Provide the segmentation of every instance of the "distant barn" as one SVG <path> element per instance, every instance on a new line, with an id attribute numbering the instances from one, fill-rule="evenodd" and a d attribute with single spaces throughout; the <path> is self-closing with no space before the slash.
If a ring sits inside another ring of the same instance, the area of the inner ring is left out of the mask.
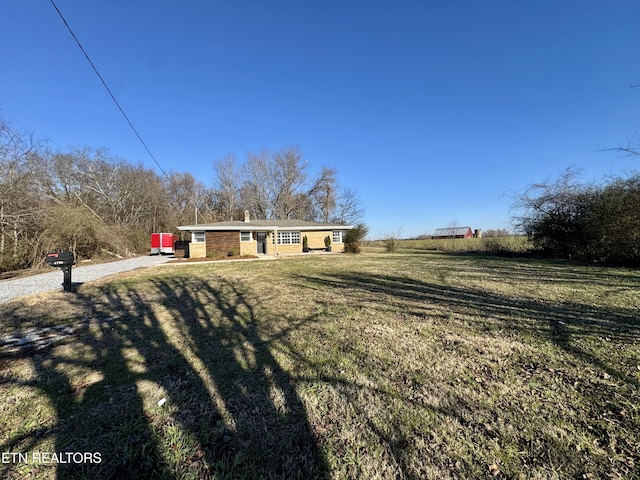
<path id="1" fill-rule="evenodd" d="M 451 227 L 447 228 L 439 228 L 435 230 L 432 236 L 433 239 L 442 239 L 465 238 L 473 238 L 474 235 L 470 227 Z"/>

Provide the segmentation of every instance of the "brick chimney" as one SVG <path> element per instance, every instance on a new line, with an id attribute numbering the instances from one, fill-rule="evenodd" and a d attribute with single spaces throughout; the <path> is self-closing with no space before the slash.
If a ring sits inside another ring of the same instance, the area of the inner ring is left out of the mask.
<path id="1" fill-rule="evenodd" d="M 250 222 L 250 215 L 248 210 L 245 210 L 244 213 L 244 222 L 246 223 Z"/>

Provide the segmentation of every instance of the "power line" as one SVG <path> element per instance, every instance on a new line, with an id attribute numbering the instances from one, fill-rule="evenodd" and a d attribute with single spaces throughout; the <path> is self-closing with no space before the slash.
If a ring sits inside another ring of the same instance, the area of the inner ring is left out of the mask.
<path id="1" fill-rule="evenodd" d="M 61 19 L 94 71 L 122 115 L 151 158 L 163 174 L 167 177 L 169 176 L 156 159 L 128 117 L 119 103 L 103 78 L 73 31 L 63 15 L 53 0 L 49 0 L 57 12 Z"/>

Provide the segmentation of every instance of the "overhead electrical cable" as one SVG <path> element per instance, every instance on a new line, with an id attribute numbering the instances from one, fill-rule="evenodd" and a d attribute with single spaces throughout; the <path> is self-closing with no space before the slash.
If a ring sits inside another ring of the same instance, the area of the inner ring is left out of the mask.
<path id="1" fill-rule="evenodd" d="M 120 112 L 153 161 L 164 175 L 165 177 L 169 177 L 167 173 L 161 166 L 140 135 L 127 115 L 108 86 L 106 82 L 94 64 L 79 40 L 73 31 L 63 15 L 53 0 L 49 0 L 57 12 L 69 32 L 75 41 L 89 63 Z"/>

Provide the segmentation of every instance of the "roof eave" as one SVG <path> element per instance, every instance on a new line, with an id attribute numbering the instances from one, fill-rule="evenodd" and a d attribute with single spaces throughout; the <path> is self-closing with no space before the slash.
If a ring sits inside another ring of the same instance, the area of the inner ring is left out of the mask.
<path id="1" fill-rule="evenodd" d="M 199 225 L 195 225 L 179 226 L 177 230 L 184 231 L 249 231 L 272 230 L 278 227 L 272 226 L 258 226 L 254 225 L 240 226 L 227 226 L 209 225 L 201 224 Z"/>
<path id="2" fill-rule="evenodd" d="M 287 231 L 312 231 L 335 230 L 343 230 L 352 229 L 354 226 L 340 225 L 313 225 L 311 226 L 302 226 L 280 227 L 274 227 L 278 230 Z"/>
<path id="3" fill-rule="evenodd" d="M 275 230 L 286 231 L 311 231 L 334 230 L 348 230 L 354 227 L 351 225 L 314 225 L 306 226 L 302 225 L 294 226 L 280 227 L 273 225 L 245 225 L 239 226 L 235 225 L 231 226 L 217 225 L 211 225 L 202 224 L 198 225 L 189 225 L 177 227 L 179 231 L 263 231 L 267 230 L 271 231 Z"/>

